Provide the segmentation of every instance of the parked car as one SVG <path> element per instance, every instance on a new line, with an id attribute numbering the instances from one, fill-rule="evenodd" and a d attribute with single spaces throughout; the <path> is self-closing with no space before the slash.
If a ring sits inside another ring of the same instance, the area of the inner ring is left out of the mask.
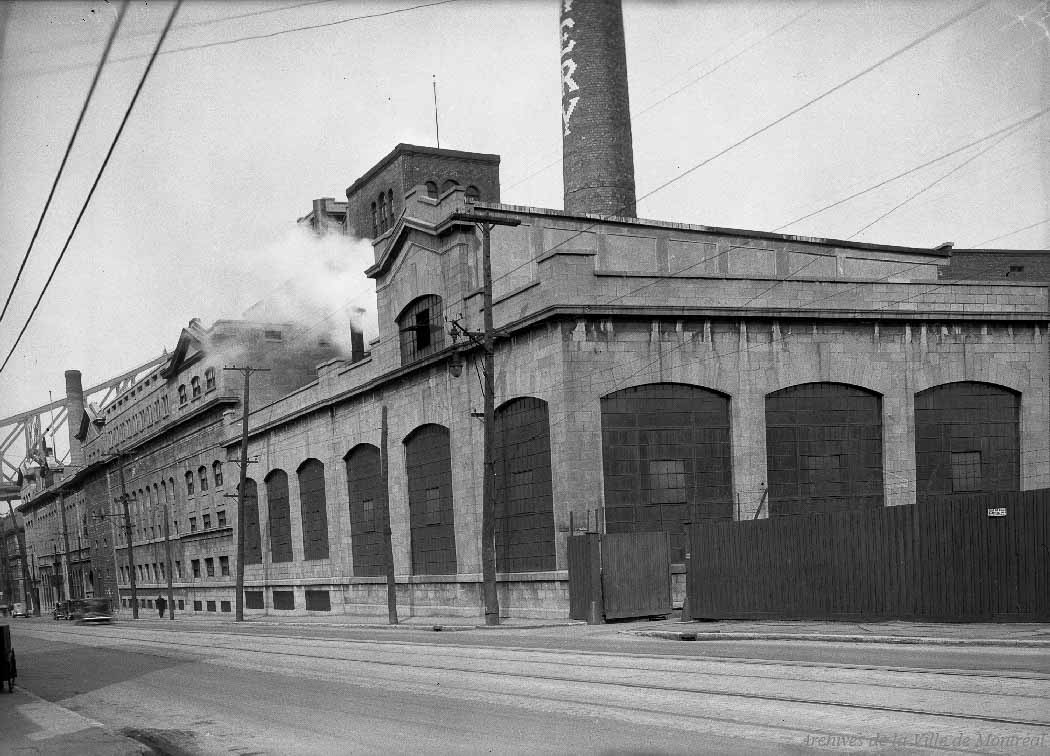
<path id="1" fill-rule="evenodd" d="M 25 604 L 21 602 L 14 602 L 12 612 L 12 617 L 28 617 L 27 609 Z"/>
<path id="2" fill-rule="evenodd" d="M 70 618 L 76 620 L 78 624 L 87 624 L 112 623 L 113 617 L 108 599 L 90 598 L 73 602 L 74 606 Z"/>

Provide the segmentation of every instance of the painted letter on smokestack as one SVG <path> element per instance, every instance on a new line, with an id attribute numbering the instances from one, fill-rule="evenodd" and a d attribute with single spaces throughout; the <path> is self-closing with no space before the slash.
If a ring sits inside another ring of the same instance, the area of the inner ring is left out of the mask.
<path id="1" fill-rule="evenodd" d="M 564 205 L 566 211 L 632 217 L 636 214 L 632 140 L 621 0 L 562 0 L 560 22 Z"/>

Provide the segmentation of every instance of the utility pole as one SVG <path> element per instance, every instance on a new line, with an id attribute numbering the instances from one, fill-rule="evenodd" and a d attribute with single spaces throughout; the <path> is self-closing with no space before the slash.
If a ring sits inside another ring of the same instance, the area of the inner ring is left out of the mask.
<path id="1" fill-rule="evenodd" d="M 250 375 L 255 372 L 268 372 L 269 369 L 250 367 L 226 366 L 222 369 L 244 373 L 244 384 L 242 402 L 242 428 L 240 469 L 237 502 L 237 514 L 235 600 L 235 621 L 240 622 L 244 620 L 244 570 L 245 492 L 247 476 L 250 382 Z"/>
<path id="2" fill-rule="evenodd" d="M 167 494 L 165 491 L 163 504 L 164 520 L 164 532 L 166 563 L 167 585 L 167 595 L 169 614 L 169 619 L 174 620 L 173 577 L 172 572 L 173 563 L 172 560 L 172 550 L 170 538 L 170 517 Z"/>
<path id="3" fill-rule="evenodd" d="M 476 223 L 482 235 L 483 315 L 483 331 L 479 334 L 467 331 L 454 321 L 453 327 L 483 349 L 484 430 L 482 523 L 481 530 L 482 591 L 486 625 L 499 625 L 499 608 L 496 575 L 495 534 L 495 467 L 494 350 L 495 334 L 493 312 L 493 288 L 491 262 L 491 229 L 497 225 L 510 226 L 520 225 L 520 220 L 481 212 L 454 213 L 450 220 L 468 221 Z"/>
<path id="4" fill-rule="evenodd" d="M 126 536 L 132 598 L 132 615 L 134 619 L 138 619 L 139 607 L 133 545 L 133 533 L 130 516 L 129 499 L 126 489 L 123 460 L 124 454 L 118 451 L 118 467 L 124 523 L 124 527 Z"/>
<path id="5" fill-rule="evenodd" d="M 65 551 L 64 562 L 64 578 L 66 586 L 66 599 L 72 600 L 72 585 L 70 577 L 70 545 L 68 533 L 65 506 L 65 497 L 60 489 L 58 500 L 60 511 L 62 531 Z"/>
<path id="6" fill-rule="evenodd" d="M 398 618 L 396 600 L 396 585 L 392 546 L 392 535 L 390 509 L 388 452 L 387 452 L 389 432 L 388 425 L 388 407 L 384 404 L 381 411 L 381 468 L 380 472 L 383 486 L 385 506 L 385 515 L 383 525 L 383 550 L 387 589 L 388 619 L 389 624 L 398 625 Z"/>
<path id="7" fill-rule="evenodd" d="M 34 592 L 30 579 L 26 547 L 25 542 L 24 533 L 19 531 L 17 525 L 12 505 L 10 500 L 8 500 L 8 506 L 13 526 L 15 527 L 16 539 L 19 547 L 23 585 L 23 599 L 28 605 L 33 607 L 34 616 L 40 617 L 40 608 Z"/>

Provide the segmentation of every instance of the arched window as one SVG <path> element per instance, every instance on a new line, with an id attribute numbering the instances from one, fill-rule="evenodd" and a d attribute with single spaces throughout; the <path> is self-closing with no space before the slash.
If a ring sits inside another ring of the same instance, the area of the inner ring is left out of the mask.
<path id="1" fill-rule="evenodd" d="M 183 383 L 178 386 L 178 394 L 180 405 L 186 404 L 188 400 L 187 389 Z"/>
<path id="2" fill-rule="evenodd" d="M 834 383 L 805 383 L 770 393 L 765 399 L 768 502 L 770 517 L 882 506 L 884 501 L 881 396 L 864 388 Z"/>
<path id="3" fill-rule="evenodd" d="M 942 495 L 967 492 L 1016 491 L 1020 489 L 1020 395 L 1006 388 L 988 383 L 966 381 L 939 385 L 915 394 L 916 499 L 920 502 Z"/>
<path id="4" fill-rule="evenodd" d="M 394 198 L 392 190 L 388 190 L 389 223 L 387 227 L 393 227 L 396 220 L 396 215 L 394 202 Z"/>
<path id="5" fill-rule="evenodd" d="M 210 367 L 205 370 L 205 388 L 206 392 L 210 392 L 216 388 L 215 369 Z"/>
<path id="6" fill-rule="evenodd" d="M 222 465 L 220 461 L 216 460 L 212 464 L 214 482 L 216 487 L 221 487 L 223 484 L 223 480 Z"/>
<path id="7" fill-rule="evenodd" d="M 264 481 L 269 509 L 268 516 L 271 561 L 275 563 L 292 561 L 293 557 L 292 547 L 288 481 L 287 474 L 282 470 L 277 469 L 271 472 Z"/>
<path id="8" fill-rule="evenodd" d="M 441 194 L 444 194 L 454 188 L 459 186 L 458 182 L 453 179 L 447 179 L 443 184 L 441 188 Z"/>
<path id="9" fill-rule="evenodd" d="M 176 489 L 175 485 L 174 478 L 169 478 L 169 487 L 171 494 L 173 506 L 177 503 L 176 496 Z"/>
<path id="10" fill-rule="evenodd" d="M 430 424 L 419 427 L 404 441 L 410 517 L 412 573 L 422 575 L 456 574 L 457 568 L 451 471 L 450 431 L 442 426 Z"/>
<path id="11" fill-rule="evenodd" d="M 438 188 L 436 183 L 432 181 L 428 181 L 425 183 L 427 196 L 433 199 L 437 199 L 438 195 Z"/>
<path id="12" fill-rule="evenodd" d="M 361 444 L 354 447 L 345 458 L 351 529 L 353 568 L 355 576 L 379 576 L 384 574 L 385 564 L 383 533 L 387 516 L 387 497 L 381 474 L 381 458 L 379 448 L 369 444 Z"/>
<path id="13" fill-rule="evenodd" d="M 555 536 L 551 468 L 551 452 L 547 403 L 537 398 L 526 397 L 509 401 L 497 410 L 495 418 L 496 538 L 497 570 L 502 573 L 555 570 Z"/>
<path id="14" fill-rule="evenodd" d="M 254 480 L 247 478 L 245 482 L 243 524 L 244 528 L 244 564 L 262 564 L 261 541 L 257 486 Z"/>
<path id="15" fill-rule="evenodd" d="M 194 480 L 192 471 L 187 471 L 185 474 L 186 491 L 188 496 L 192 496 L 194 493 Z"/>
<path id="16" fill-rule="evenodd" d="M 443 311 L 441 298 L 435 295 L 426 295 L 413 300 L 401 313 L 397 319 L 399 332 L 402 363 L 407 364 L 440 350 L 444 347 Z"/>
<path id="17" fill-rule="evenodd" d="M 388 221 L 386 195 L 384 192 L 380 192 L 378 199 L 379 223 L 379 229 L 380 233 L 386 230 Z"/>
<path id="18" fill-rule="evenodd" d="M 467 187 L 465 194 L 465 199 L 470 202 L 475 202 L 480 200 L 480 192 L 478 188 L 473 185 Z"/>
<path id="19" fill-rule="evenodd" d="M 300 467 L 298 471 L 303 537 L 305 560 L 327 559 L 329 555 L 328 527 L 324 473 L 324 464 L 315 459 L 308 459 Z"/>
<path id="20" fill-rule="evenodd" d="M 202 393 L 201 389 L 201 385 L 199 376 L 193 376 L 191 380 L 192 398 L 195 399 L 200 397 Z"/>
<path id="21" fill-rule="evenodd" d="M 374 201 L 371 204 L 371 213 L 372 227 L 373 237 L 377 237 L 379 234 L 379 225 L 377 211 L 377 205 Z"/>
<path id="22" fill-rule="evenodd" d="M 732 489 L 729 396 L 703 387 L 669 383 L 657 383 L 623 389 L 601 398 L 601 415 L 606 527 L 609 533 L 659 531 L 669 532 L 673 562 L 684 562 L 686 542 L 685 523 L 705 519 L 732 519 Z"/>
<path id="23" fill-rule="evenodd" d="M 207 468 L 203 465 L 198 468 L 198 474 L 200 485 L 200 491 L 204 491 L 208 490 L 208 481 Z"/>

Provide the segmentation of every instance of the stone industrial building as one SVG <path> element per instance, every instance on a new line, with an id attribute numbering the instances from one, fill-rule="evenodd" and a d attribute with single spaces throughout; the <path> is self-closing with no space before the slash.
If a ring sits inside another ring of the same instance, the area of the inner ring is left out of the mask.
<path id="1" fill-rule="evenodd" d="M 568 614 L 566 538 L 579 526 L 614 532 L 661 530 L 670 532 L 679 598 L 687 522 L 777 517 L 854 508 L 912 505 L 959 491 L 1010 491 L 1050 486 L 1049 285 L 995 274 L 991 280 L 952 280 L 952 262 L 978 252 L 911 248 L 636 219 L 622 30 L 614 3 L 564 2 L 561 59 L 566 211 L 499 204 L 498 156 L 401 144 L 347 188 L 345 202 L 320 198 L 300 222 L 318 231 L 373 239 L 379 336 L 347 358 L 289 350 L 283 363 L 295 379 L 260 390 L 248 411 L 250 470 L 245 492 L 245 612 L 383 614 L 386 608 L 385 532 L 389 529 L 399 611 L 417 615 L 481 615 L 483 448 L 481 350 L 471 335 L 483 330 L 483 240 L 478 217 L 503 218 L 490 234 L 494 286 L 496 445 L 496 560 L 501 611 L 506 615 L 561 618 Z M 224 574 L 233 556 L 233 485 L 243 417 L 232 385 L 220 381 L 214 343 L 191 327 L 168 364 L 108 407 L 97 439 L 85 445 L 85 465 L 104 471 L 82 486 L 87 508 L 120 492 L 112 455 L 118 448 L 136 455 L 124 472 L 134 508 L 135 559 L 146 597 L 160 591 L 165 504 L 175 548 L 179 609 L 221 612 L 233 598 L 232 578 Z M 273 363 L 275 351 L 261 348 L 247 357 L 257 367 Z M 116 536 L 122 597 L 130 581 Z M 27 535 L 36 504 L 27 504 Z"/>

